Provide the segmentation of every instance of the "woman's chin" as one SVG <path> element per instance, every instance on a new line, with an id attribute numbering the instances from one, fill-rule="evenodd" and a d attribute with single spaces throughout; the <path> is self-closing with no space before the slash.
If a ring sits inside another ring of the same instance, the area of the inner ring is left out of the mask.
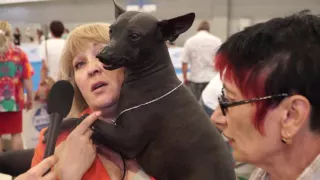
<path id="1" fill-rule="evenodd" d="M 238 150 L 233 150 L 232 153 L 233 158 L 237 161 L 240 162 L 245 162 L 246 160 L 246 158 L 242 155 L 243 154 L 237 151 Z"/>
<path id="2" fill-rule="evenodd" d="M 114 99 L 113 101 L 109 96 L 109 98 L 99 97 L 100 98 L 95 98 L 95 101 L 91 103 L 93 104 L 90 106 L 94 107 L 94 109 L 102 111 L 103 110 L 104 110 L 114 107 L 116 103 Z"/>

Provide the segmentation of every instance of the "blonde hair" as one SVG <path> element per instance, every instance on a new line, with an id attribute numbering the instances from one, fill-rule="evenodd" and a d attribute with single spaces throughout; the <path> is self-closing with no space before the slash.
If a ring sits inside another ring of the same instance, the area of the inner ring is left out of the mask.
<path id="1" fill-rule="evenodd" d="M 71 111 L 68 116 L 79 116 L 81 112 L 88 108 L 88 105 L 84 99 L 75 81 L 74 76 L 74 68 L 72 63 L 75 56 L 80 52 L 87 48 L 89 42 L 98 43 L 108 43 L 110 39 L 109 38 L 109 24 L 105 23 L 95 23 L 91 24 L 87 24 L 79 26 L 72 30 L 68 36 L 61 58 L 60 65 L 60 74 L 59 79 L 63 80 L 67 80 L 71 82 L 75 90 L 75 94 Z"/>
<path id="2" fill-rule="evenodd" d="M 9 48 L 9 42 L 12 35 L 11 25 L 6 21 L 0 21 L 0 53 L 2 53 L 6 52 Z"/>

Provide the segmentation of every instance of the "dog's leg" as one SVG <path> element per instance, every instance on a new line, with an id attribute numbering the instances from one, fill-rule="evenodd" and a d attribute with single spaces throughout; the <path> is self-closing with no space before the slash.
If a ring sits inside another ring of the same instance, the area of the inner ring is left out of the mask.
<path id="1" fill-rule="evenodd" d="M 125 158 L 130 159 L 135 158 L 146 146 L 150 142 L 152 138 L 152 133 L 148 133 L 151 132 L 142 128 L 146 126 L 143 126 L 139 120 L 139 124 L 133 122 L 131 126 L 115 126 L 111 124 L 106 123 L 99 120 L 94 123 L 94 132 L 95 140 L 112 149 L 122 154 Z"/>

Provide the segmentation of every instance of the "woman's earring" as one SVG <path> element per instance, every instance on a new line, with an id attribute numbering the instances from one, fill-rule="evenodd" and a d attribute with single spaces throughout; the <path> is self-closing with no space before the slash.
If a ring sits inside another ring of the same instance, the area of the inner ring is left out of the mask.
<path id="1" fill-rule="evenodd" d="M 292 139 L 290 138 L 286 138 L 282 137 L 281 142 L 285 144 L 291 144 L 292 143 Z M 290 137 L 290 134 L 288 134 L 288 137 Z"/>

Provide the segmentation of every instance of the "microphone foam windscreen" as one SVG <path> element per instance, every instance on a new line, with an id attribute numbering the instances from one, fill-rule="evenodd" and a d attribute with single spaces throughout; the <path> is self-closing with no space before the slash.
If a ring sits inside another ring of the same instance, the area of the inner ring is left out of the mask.
<path id="1" fill-rule="evenodd" d="M 66 117 L 68 114 L 70 112 L 74 96 L 74 91 L 73 87 L 70 82 L 69 82 L 65 80 L 60 80 L 55 83 L 50 91 L 47 99 L 48 113 L 48 114 L 55 113 L 59 113 L 62 117 Z"/>

